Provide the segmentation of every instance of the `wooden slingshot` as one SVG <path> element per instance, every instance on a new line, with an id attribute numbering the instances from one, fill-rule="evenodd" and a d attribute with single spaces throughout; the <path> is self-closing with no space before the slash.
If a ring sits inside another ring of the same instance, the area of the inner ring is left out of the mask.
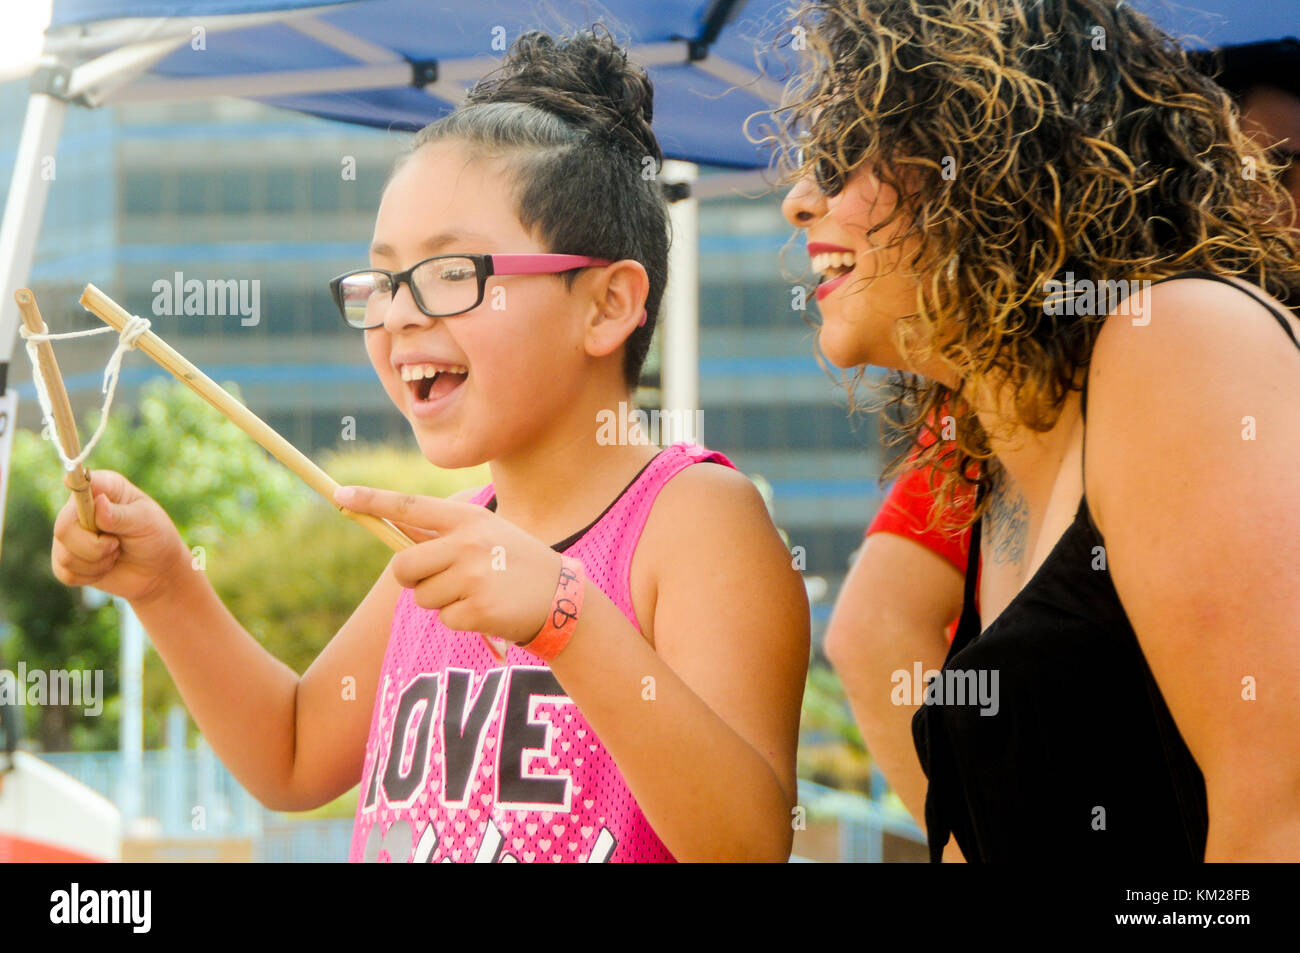
<path id="1" fill-rule="evenodd" d="M 54 424 L 54 436 L 62 446 L 63 456 L 74 459 L 80 455 L 80 446 L 75 421 L 51 343 L 47 340 L 35 341 L 40 377 L 46 382 Z M 94 505 L 90 490 L 90 475 L 83 463 L 77 462 L 72 470 L 65 469 L 64 483 L 73 493 L 80 525 L 88 531 L 98 533 L 94 518 Z M 26 328 L 34 335 L 48 335 L 33 293 L 27 287 L 16 290 L 14 297 Z"/>
<path id="2" fill-rule="evenodd" d="M 166 343 L 94 285 L 88 284 L 79 300 L 84 308 L 118 331 L 125 346 L 140 349 L 245 432 L 344 515 L 366 528 L 397 553 L 416 544 L 407 535 L 387 520 L 372 515 L 350 511 L 333 500 L 334 492 L 340 485 L 277 432 Z M 49 409 L 66 468 L 65 483 L 73 493 L 81 526 L 97 533 L 89 474 L 81 460 L 76 425 L 49 339 L 46 329 L 30 289 L 23 288 L 14 293 L 23 319 L 37 351 L 38 375 L 48 393 Z M 485 634 L 482 638 L 498 661 L 504 660 L 501 652 Z M 114 372 L 112 385 L 116 384 L 116 364 L 110 361 L 110 372 Z M 109 411 L 107 402 L 101 418 L 101 429 Z M 112 386 L 105 385 L 111 403 Z M 87 453 L 99 434 L 88 443 Z"/>
<path id="3" fill-rule="evenodd" d="M 333 496 L 339 484 L 266 423 L 151 331 L 147 330 L 137 338 L 136 346 L 229 419 L 346 516 L 364 526 L 396 552 L 414 545 L 414 541 L 386 520 L 370 515 L 350 511 L 335 502 Z M 83 307 L 121 333 L 133 316 L 92 284 L 88 284 L 79 300 Z"/>

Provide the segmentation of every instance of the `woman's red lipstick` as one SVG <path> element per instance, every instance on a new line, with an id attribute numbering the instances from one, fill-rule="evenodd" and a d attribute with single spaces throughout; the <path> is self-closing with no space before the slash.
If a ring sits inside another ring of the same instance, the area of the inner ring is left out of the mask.
<path id="1" fill-rule="evenodd" d="M 810 259 L 817 255 L 827 253 L 847 253 L 854 254 L 852 249 L 820 242 L 809 242 L 807 248 Z M 815 291 L 815 295 L 818 301 L 823 299 L 843 283 L 852 273 L 852 268 L 848 272 L 836 278 L 818 285 Z"/>

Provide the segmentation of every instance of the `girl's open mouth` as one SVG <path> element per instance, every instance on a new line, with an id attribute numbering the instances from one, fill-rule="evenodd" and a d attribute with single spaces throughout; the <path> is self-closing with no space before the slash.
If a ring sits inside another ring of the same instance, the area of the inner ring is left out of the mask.
<path id="1" fill-rule="evenodd" d="M 412 403 L 413 410 L 418 413 L 423 410 L 427 413 L 434 410 L 463 385 L 468 377 L 468 368 L 460 365 L 445 367 L 427 365 L 406 365 L 401 368 L 401 375 L 403 380 L 411 390 L 413 398 Z"/>
<path id="2" fill-rule="evenodd" d="M 428 402 L 445 396 L 464 383 L 467 378 L 467 373 L 440 372 L 431 378 L 425 378 L 411 383 L 418 402 Z"/>

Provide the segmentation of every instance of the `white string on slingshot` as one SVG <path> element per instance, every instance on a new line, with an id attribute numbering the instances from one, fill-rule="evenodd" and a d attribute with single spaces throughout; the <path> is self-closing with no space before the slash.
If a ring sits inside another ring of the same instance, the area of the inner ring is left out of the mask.
<path id="1" fill-rule="evenodd" d="M 67 457 L 59 440 L 48 388 L 40 369 L 37 342 L 83 337 L 115 331 L 111 326 L 66 333 L 34 333 L 20 323 L 18 332 L 26 341 L 26 348 L 33 370 L 33 378 L 46 427 L 45 439 L 51 439 L 66 470 L 71 473 L 87 458 L 104 431 L 118 379 L 121 362 L 127 350 L 135 349 L 139 338 L 151 328 L 151 321 L 133 314 L 121 329 L 118 343 L 105 368 L 104 382 L 101 392 L 107 395 L 96 431 L 75 458 Z"/>

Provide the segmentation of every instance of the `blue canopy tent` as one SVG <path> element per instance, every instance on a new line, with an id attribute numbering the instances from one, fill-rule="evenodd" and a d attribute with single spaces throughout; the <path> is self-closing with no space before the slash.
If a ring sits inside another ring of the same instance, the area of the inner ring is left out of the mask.
<path id="1" fill-rule="evenodd" d="M 110 4 L 96 0 L 56 3 L 47 46 L 81 52 L 104 47 L 73 35 L 89 27 L 93 36 L 110 25 L 99 19 L 108 8 L 132 7 L 134 17 L 162 16 L 170 19 L 125 21 L 137 33 L 131 47 L 139 48 L 144 33 L 154 43 L 137 57 L 136 70 L 147 58 L 149 73 L 128 83 L 94 77 L 73 87 L 72 94 L 88 92 L 100 103 L 238 95 L 340 121 L 417 130 L 462 100 L 468 87 L 497 63 L 511 39 L 530 28 L 564 29 L 585 26 L 598 18 L 631 43 L 633 58 L 651 69 L 656 89 L 656 133 L 670 158 L 748 169 L 764 164 L 759 153 L 740 131 L 745 116 L 770 104 L 780 94 L 778 85 L 757 72 L 756 45 L 774 39 L 783 3 L 670 0 L 647 4 L 490 2 L 456 5 L 418 0 L 354 0 L 325 7 L 296 0 L 249 0 L 184 4 L 157 0 Z M 194 29 L 227 34 L 193 50 Z"/>
<path id="2" fill-rule="evenodd" d="M 633 58 L 651 70 L 656 89 L 655 130 L 668 158 L 750 171 L 747 175 L 710 177 L 714 193 L 731 192 L 737 184 L 760 186 L 764 154 L 743 134 L 744 119 L 779 98 L 778 64 L 771 62 L 784 4 L 770 0 L 669 0 L 652 5 L 622 2 L 608 6 L 571 0 L 524 3 L 496 0 L 470 5 L 412 0 L 353 0 L 325 5 L 307 0 L 55 0 L 41 67 L 35 77 L 0 239 L 0 369 L 11 357 L 18 317 L 11 290 L 23 285 L 30 270 L 49 182 L 39 174 L 42 157 L 54 155 L 66 108 L 235 96 L 346 122 L 415 130 L 456 106 L 478 78 L 495 68 L 510 41 L 526 29 L 569 30 L 601 20 L 631 46 Z M 693 202 L 674 207 L 674 234 L 680 236 L 661 331 L 665 346 L 664 402 L 687 410 L 696 406 L 696 329 L 694 257 Z M 663 169 L 678 180 L 693 177 L 693 166 Z M 769 51 L 760 71 L 758 50 Z"/>
<path id="3" fill-rule="evenodd" d="M 792 37 L 785 19 L 788 0 L 604 0 L 482 0 L 468 5 L 430 0 L 346 0 L 325 5 L 311 0 L 55 0 L 41 65 L 35 73 L 0 234 L 0 402 L 5 401 L 5 375 L 15 342 L 18 313 L 11 295 L 28 280 L 50 182 L 41 163 L 55 152 L 68 106 L 91 108 L 122 103 L 236 96 L 351 123 L 416 129 L 455 106 L 475 80 L 493 68 L 510 40 L 526 29 L 568 30 L 602 20 L 630 45 L 631 57 L 649 68 L 656 88 L 655 128 L 668 158 L 735 169 L 699 184 L 694 198 L 674 204 L 675 243 L 662 327 L 664 409 L 696 409 L 696 269 L 693 225 L 695 200 L 759 181 L 768 158 L 743 132 L 745 118 L 776 103 L 789 58 L 775 51 Z M 1300 32 L 1294 0 L 1134 0 L 1172 33 L 1198 49 L 1278 38 Z M 7 455 L 0 451 L 0 495 L 8 468 Z M 689 180 L 694 166 L 663 171 Z"/>

